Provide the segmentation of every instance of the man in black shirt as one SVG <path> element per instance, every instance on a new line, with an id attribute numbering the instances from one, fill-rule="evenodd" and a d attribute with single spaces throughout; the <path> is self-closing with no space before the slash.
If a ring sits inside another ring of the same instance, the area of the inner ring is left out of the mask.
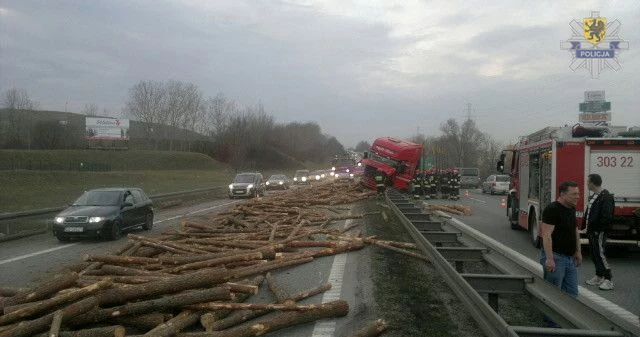
<path id="1" fill-rule="evenodd" d="M 590 174 L 588 177 L 588 187 L 593 193 L 589 199 L 587 209 L 585 213 L 585 222 L 587 229 L 587 235 L 589 242 L 590 251 L 596 270 L 596 275 L 591 279 L 586 281 L 587 285 L 597 286 L 602 290 L 613 290 L 614 286 L 612 279 L 611 269 L 606 258 L 605 251 L 605 246 L 607 238 L 607 233 L 610 229 L 613 218 L 614 208 L 615 204 L 613 196 L 608 190 L 602 188 L 602 177 L 597 174 Z"/>
<path id="2" fill-rule="evenodd" d="M 559 184 L 559 198 L 544 209 L 542 217 L 542 237 L 543 249 L 541 253 L 541 263 L 543 267 L 545 280 L 560 287 L 564 291 L 574 296 L 578 296 L 578 285 L 577 268 L 582 262 L 582 257 L 576 218 L 575 209 L 580 193 L 578 185 L 570 180 Z"/>

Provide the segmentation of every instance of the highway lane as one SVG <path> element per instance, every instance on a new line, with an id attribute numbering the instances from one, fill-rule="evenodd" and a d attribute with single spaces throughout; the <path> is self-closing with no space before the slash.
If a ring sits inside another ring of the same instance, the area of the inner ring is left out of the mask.
<path id="1" fill-rule="evenodd" d="M 459 202 L 464 205 L 472 206 L 473 214 L 469 216 L 454 216 L 454 217 L 535 261 L 539 261 L 539 249 L 535 248 L 531 242 L 529 233 L 523 230 L 512 230 L 506 218 L 506 210 L 500 207 L 501 199 L 506 196 L 483 194 L 479 190 L 469 190 L 470 194 L 468 198 L 463 196 Z M 612 267 L 615 286 L 614 291 L 604 291 L 586 285 L 585 281 L 596 273 L 587 248 L 583 246 L 584 262 L 578 272 L 581 291 L 590 291 L 637 315 L 640 314 L 640 289 L 638 285 L 638 279 L 640 279 L 640 249 L 632 249 L 626 250 L 617 248 L 611 249 L 609 261 Z M 434 203 L 444 203 L 439 200 Z"/>

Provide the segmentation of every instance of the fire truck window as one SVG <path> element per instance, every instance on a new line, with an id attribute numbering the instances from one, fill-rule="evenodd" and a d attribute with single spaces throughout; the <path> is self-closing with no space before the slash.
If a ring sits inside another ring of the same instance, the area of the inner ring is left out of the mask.
<path id="1" fill-rule="evenodd" d="M 530 158 L 529 177 L 529 198 L 535 199 L 539 200 L 540 194 L 540 158 L 538 154 L 532 154 Z"/>

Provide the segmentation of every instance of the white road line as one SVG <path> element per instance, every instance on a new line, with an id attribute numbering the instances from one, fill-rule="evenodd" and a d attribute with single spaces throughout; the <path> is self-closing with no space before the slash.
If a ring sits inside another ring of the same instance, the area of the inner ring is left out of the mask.
<path id="1" fill-rule="evenodd" d="M 487 202 L 483 200 L 471 197 L 469 197 L 469 199 L 485 204 L 487 204 Z"/>
<path id="2" fill-rule="evenodd" d="M 0 260 L 0 265 L 6 264 L 36 256 L 54 251 L 71 247 L 76 245 L 80 243 L 71 243 L 73 244 L 68 244 L 48 249 L 27 254 L 4 260 Z M 237 202 L 238 201 L 232 202 L 210 207 L 195 211 L 182 215 L 176 216 L 161 220 L 153 221 L 156 223 L 160 223 L 184 217 L 185 216 L 217 208 L 229 205 Z"/>
<path id="3" fill-rule="evenodd" d="M 35 256 L 51 252 L 62 249 L 71 247 L 76 245 L 80 243 L 71 243 L 73 244 L 68 244 L 44 250 L 31 253 L 4 260 L 0 260 L 0 265 L 17 261 Z"/>
<path id="4" fill-rule="evenodd" d="M 330 272 L 328 282 L 331 282 L 331 289 L 324 293 L 321 303 L 326 303 L 340 299 L 341 292 L 345 268 L 346 265 L 347 253 L 335 255 Z M 314 325 L 314 329 L 312 333 L 312 337 L 325 337 L 334 336 L 336 325 L 335 321 L 330 321 L 328 322 L 318 322 Z M 350 219 L 345 221 L 345 227 L 350 225 L 353 220 Z"/>

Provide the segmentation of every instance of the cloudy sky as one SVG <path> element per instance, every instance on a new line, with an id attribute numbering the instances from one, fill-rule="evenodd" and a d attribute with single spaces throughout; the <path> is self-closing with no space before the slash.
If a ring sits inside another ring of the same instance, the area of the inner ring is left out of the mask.
<path id="1" fill-rule="evenodd" d="M 503 142 L 513 141 L 517 136 L 550 125 L 575 124 L 584 90 L 606 90 L 607 100 L 612 102 L 613 124 L 640 126 L 640 0 L 613 1 L 427 0 L 322 0 L 88 0 L 66 1 L 44 0 L 4 0 L 0 5 L 0 90 L 23 87 L 42 109 L 80 111 L 84 105 L 93 103 L 119 117 L 130 87 L 141 80 L 178 80 L 194 83 L 209 97 L 221 92 L 247 106 L 261 102 L 278 122 L 314 121 L 348 147 L 381 136 L 409 137 L 417 132 L 437 136 L 439 124 L 451 117 L 461 120 L 470 112 L 481 129 Z M 617 19 L 623 24 L 619 36 L 630 43 L 630 49 L 619 54 L 620 71 L 605 70 L 594 80 L 585 69 L 570 70 L 571 53 L 560 49 L 560 42 L 571 37 L 570 20 L 591 16 L 592 10 L 611 21 Z"/>

